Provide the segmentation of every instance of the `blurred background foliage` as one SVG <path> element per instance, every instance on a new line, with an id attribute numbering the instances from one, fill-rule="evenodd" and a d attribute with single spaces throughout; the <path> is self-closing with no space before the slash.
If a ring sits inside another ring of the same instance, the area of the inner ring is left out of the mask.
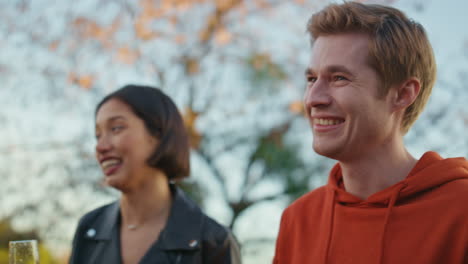
<path id="1" fill-rule="evenodd" d="M 327 173 L 333 162 L 312 153 L 309 124 L 305 119 L 301 100 L 305 85 L 303 72 L 308 61 L 310 46 L 304 27 L 311 14 L 330 1 L 324 0 L 142 0 L 135 1 L 101 0 L 61 1 L 43 0 L 0 1 L 1 26 L 0 78 L 3 84 L 0 93 L 2 108 L 0 115 L 0 182 L 0 220 L 0 259 L 6 255 L 7 240 L 37 238 L 41 243 L 42 264 L 53 263 L 52 256 L 56 256 L 58 263 L 65 263 L 77 219 L 91 209 L 117 198 L 118 194 L 102 185 L 101 173 L 94 159 L 94 106 L 104 95 L 128 83 L 146 84 L 159 87 L 174 99 L 182 113 L 191 141 L 192 176 L 180 184 L 209 214 L 222 223 L 231 227 L 241 244 L 245 263 L 269 263 L 271 259 L 282 209 L 293 200 L 325 182 Z M 430 148 L 450 156 L 468 154 L 466 99 L 467 58 L 458 54 L 468 54 L 466 44 L 458 43 L 461 50 L 454 51 L 460 64 L 451 59 L 449 74 L 441 70 L 438 83 L 427 109 L 406 138 L 415 156 Z M 404 9 L 422 15 L 433 3 L 416 0 L 407 0 Z M 382 0 L 374 2 L 394 5 L 404 1 Z M 459 138 L 458 144 L 447 143 L 452 138 Z M 54 250 L 48 252 L 45 245 Z"/>
<path id="2" fill-rule="evenodd" d="M 9 264 L 8 246 L 10 241 L 25 240 L 29 240 L 33 239 L 38 240 L 39 253 L 40 259 L 40 264 L 52 264 L 65 263 L 62 259 L 61 263 L 57 258 L 57 257 L 52 255 L 52 254 L 48 249 L 41 241 L 39 236 L 36 232 L 32 231 L 26 232 L 18 232 L 13 229 L 10 224 L 8 219 L 3 219 L 5 220 L 0 221 L 0 264 Z"/>

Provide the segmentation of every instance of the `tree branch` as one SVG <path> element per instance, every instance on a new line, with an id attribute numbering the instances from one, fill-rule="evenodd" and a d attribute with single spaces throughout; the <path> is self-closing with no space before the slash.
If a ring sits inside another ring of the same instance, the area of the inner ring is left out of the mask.
<path id="1" fill-rule="evenodd" d="M 218 181 L 220 185 L 222 190 L 222 194 L 225 201 L 229 203 L 229 200 L 227 188 L 225 180 L 221 173 L 221 172 L 215 165 L 213 160 L 210 156 L 205 153 L 203 149 L 199 149 L 201 150 L 195 150 L 204 161 L 213 174 L 213 175 Z"/>

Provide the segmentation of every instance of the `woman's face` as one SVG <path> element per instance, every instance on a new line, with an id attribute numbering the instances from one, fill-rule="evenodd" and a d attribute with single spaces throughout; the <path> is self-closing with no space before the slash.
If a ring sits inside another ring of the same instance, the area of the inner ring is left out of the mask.
<path id="1" fill-rule="evenodd" d="M 156 169 L 147 164 L 147 160 L 157 147 L 158 140 L 150 134 L 145 125 L 143 120 L 136 116 L 130 107 L 125 103 L 120 100 L 113 98 L 104 103 L 97 112 L 95 129 L 97 142 L 96 147 L 96 157 L 105 176 L 105 180 L 106 184 L 124 192 L 145 184 L 146 180 L 150 179 L 154 173 Z"/>

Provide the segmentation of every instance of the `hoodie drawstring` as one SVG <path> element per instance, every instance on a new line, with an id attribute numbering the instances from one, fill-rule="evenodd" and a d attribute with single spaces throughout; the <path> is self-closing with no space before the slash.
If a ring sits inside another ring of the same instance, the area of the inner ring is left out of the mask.
<path id="1" fill-rule="evenodd" d="M 388 227 L 390 216 L 393 208 L 396 203 L 397 200 L 402 189 L 406 187 L 406 185 L 405 184 L 401 184 L 398 189 L 394 192 L 390 198 L 389 204 L 387 210 L 383 226 L 383 229 L 381 237 L 380 245 L 379 258 L 379 262 L 377 263 L 383 264 L 385 244 L 385 238 Z"/>
<path id="2" fill-rule="evenodd" d="M 332 236 L 333 230 L 334 221 L 335 203 L 336 195 L 336 191 L 333 187 L 332 192 L 333 190 L 332 195 L 331 204 L 330 208 L 331 208 L 329 224 L 328 231 L 328 237 L 327 237 L 325 253 L 324 258 L 324 264 L 328 263 L 328 258 L 331 245 Z"/>
<path id="3" fill-rule="evenodd" d="M 379 259 L 378 263 L 383 264 L 384 257 L 385 241 L 386 234 L 388 227 L 391 214 L 400 194 L 401 190 L 405 188 L 407 184 L 401 184 L 395 191 L 390 198 L 386 213 L 381 236 L 380 241 L 380 246 L 378 258 Z M 324 259 L 324 264 L 328 263 L 328 259 L 331 246 L 332 235 L 333 231 L 334 219 L 335 208 L 336 194 L 336 190 L 332 188 L 332 194 L 330 210 L 329 217 L 329 222 L 327 238 Z"/>

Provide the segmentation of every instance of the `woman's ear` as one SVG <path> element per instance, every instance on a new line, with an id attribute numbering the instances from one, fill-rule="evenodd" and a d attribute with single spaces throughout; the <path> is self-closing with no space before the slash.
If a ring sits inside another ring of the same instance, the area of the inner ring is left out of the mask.
<path id="1" fill-rule="evenodd" d="M 393 98 L 393 110 L 396 111 L 403 110 L 410 106 L 416 99 L 420 91 L 421 86 L 419 79 L 415 78 L 416 77 L 412 77 L 398 86 L 394 87 L 395 91 Z"/>

